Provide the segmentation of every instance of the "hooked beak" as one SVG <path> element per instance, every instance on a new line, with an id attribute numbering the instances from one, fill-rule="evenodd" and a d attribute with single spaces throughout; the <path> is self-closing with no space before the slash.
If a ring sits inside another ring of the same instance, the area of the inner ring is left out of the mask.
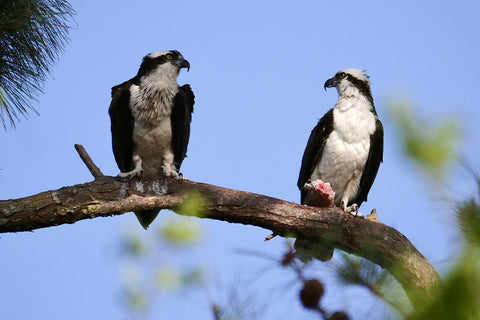
<path id="1" fill-rule="evenodd" d="M 190 68 L 190 64 L 187 59 L 184 59 L 180 60 L 174 63 L 181 69 L 182 68 L 187 68 L 187 70 L 188 72 Z"/>
<path id="2" fill-rule="evenodd" d="M 335 87 L 337 84 L 337 80 L 335 78 L 331 78 L 327 80 L 324 84 L 324 89 L 326 90 L 328 88 Z"/>

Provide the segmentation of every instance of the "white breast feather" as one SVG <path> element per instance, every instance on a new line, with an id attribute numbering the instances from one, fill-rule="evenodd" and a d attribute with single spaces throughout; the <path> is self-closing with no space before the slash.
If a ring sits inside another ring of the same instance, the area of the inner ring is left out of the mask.
<path id="1" fill-rule="evenodd" d="M 142 160 L 143 175 L 146 177 L 156 177 L 162 175 L 165 171 L 169 172 L 173 167 L 173 160 L 174 156 L 171 146 L 171 140 L 172 136 L 170 115 L 172 110 L 174 97 L 178 91 L 178 85 L 176 81 L 177 74 L 166 74 L 165 71 L 156 74 L 154 73 L 141 80 L 142 86 L 132 85 L 131 90 L 130 104 L 133 115 L 135 119 L 133 138 L 135 146 L 134 155 L 138 155 Z"/>
<path id="2" fill-rule="evenodd" d="M 353 97 L 339 98 L 333 111 L 334 123 L 334 128 L 327 140 L 320 163 L 318 164 L 311 177 L 312 181 L 319 178 L 326 182 L 329 182 L 336 194 L 334 204 L 339 205 L 341 201 L 348 201 L 354 197 L 358 191 L 361 175 L 364 169 L 368 157 L 370 146 L 370 137 L 375 130 L 375 117 L 371 110 L 371 105 L 362 95 Z"/>

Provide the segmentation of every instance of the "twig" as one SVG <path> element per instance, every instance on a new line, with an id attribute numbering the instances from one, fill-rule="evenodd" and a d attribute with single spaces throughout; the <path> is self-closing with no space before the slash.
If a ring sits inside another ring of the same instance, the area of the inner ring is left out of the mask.
<path id="1" fill-rule="evenodd" d="M 137 179 L 127 182 L 120 181 L 114 177 L 106 176 L 88 183 L 47 191 L 28 197 L 9 200 L 0 200 L 0 233 L 25 231 L 67 223 L 73 223 L 83 219 L 121 214 L 125 212 L 155 209 L 171 209 L 180 214 L 257 226 L 271 231 L 279 236 L 295 235 L 316 242 L 324 243 L 332 247 L 366 258 L 388 270 L 403 286 L 415 308 L 420 308 L 433 297 L 436 288 L 441 284 L 441 280 L 433 267 L 410 242 L 406 237 L 396 230 L 383 224 L 365 219 L 358 219 L 338 208 L 322 208 L 305 206 L 262 195 L 185 180 L 167 179 L 167 192 L 161 187 L 166 183 L 157 179 Z M 182 204 L 192 192 L 203 195 L 206 203 L 202 210 L 180 210 Z"/>
<path id="2" fill-rule="evenodd" d="M 76 150 L 80 157 L 91 173 L 95 179 L 99 178 L 104 176 L 104 175 L 101 171 L 95 164 L 88 154 L 84 147 L 83 146 L 79 144 L 75 144 L 74 146 Z"/>
<path id="3" fill-rule="evenodd" d="M 26 231 L 67 223 L 73 223 L 83 219 L 121 214 L 125 212 L 156 209 L 170 209 L 180 214 L 256 226 L 271 230 L 274 235 L 283 236 L 295 235 L 300 238 L 327 245 L 365 258 L 388 270 L 402 285 L 415 308 L 422 308 L 429 302 L 442 282 L 435 269 L 404 235 L 389 226 L 366 219 L 359 219 L 335 207 L 323 208 L 306 206 L 266 196 L 187 180 L 167 179 L 136 179 L 124 183 L 114 177 L 104 176 L 95 165 L 81 145 L 74 146 L 96 180 L 91 182 L 44 192 L 25 198 L 6 200 L 0 200 L 0 233 Z M 205 206 L 200 210 L 180 210 L 181 206 L 192 192 L 202 195 L 206 201 Z"/>

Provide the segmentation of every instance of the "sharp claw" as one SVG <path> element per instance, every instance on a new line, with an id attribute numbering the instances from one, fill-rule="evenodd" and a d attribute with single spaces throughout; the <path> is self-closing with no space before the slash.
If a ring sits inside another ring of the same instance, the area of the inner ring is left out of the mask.
<path id="1" fill-rule="evenodd" d="M 361 213 L 358 211 L 355 213 L 355 217 L 361 218 L 365 218 L 365 216 Z"/>
<path id="2" fill-rule="evenodd" d="M 346 213 L 350 213 L 355 216 L 358 217 L 364 218 L 364 215 L 358 211 L 359 207 L 356 203 L 353 204 L 349 206 L 346 206 L 344 201 L 342 201 L 340 205 L 340 209 L 341 207 Z"/>
<path id="3" fill-rule="evenodd" d="M 143 169 L 138 170 L 134 169 L 134 170 L 127 172 L 122 172 L 117 175 L 118 178 L 122 180 L 128 180 L 132 179 L 136 177 L 139 177 L 143 175 Z"/>

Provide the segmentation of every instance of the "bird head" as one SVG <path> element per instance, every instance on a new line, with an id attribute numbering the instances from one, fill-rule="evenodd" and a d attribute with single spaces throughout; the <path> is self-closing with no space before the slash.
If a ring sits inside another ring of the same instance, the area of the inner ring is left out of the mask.
<path id="1" fill-rule="evenodd" d="M 361 93 L 365 95 L 370 95 L 370 84 L 368 75 L 362 70 L 353 68 L 349 68 L 338 71 L 335 76 L 327 80 L 324 84 L 325 91 L 327 88 L 336 87 L 339 95 L 347 94 L 345 95 L 353 95 L 355 91 L 359 91 Z"/>
<path id="2" fill-rule="evenodd" d="M 159 51 L 153 52 L 149 54 L 144 57 L 142 63 L 138 72 L 138 76 L 141 77 L 149 76 L 153 74 L 157 76 L 166 76 L 177 77 L 179 73 L 181 68 L 187 68 L 187 72 L 190 67 L 190 63 L 185 59 L 179 51 L 175 50 L 170 50 L 168 51 Z"/>

